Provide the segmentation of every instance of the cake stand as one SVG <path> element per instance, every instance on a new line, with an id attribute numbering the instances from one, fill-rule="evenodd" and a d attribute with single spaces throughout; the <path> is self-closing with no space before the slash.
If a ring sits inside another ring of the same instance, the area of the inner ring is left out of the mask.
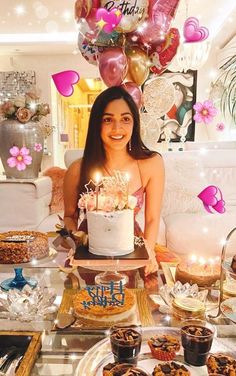
<path id="1" fill-rule="evenodd" d="M 236 227 L 234 227 L 229 233 L 226 238 L 226 240 L 223 246 L 221 256 L 221 262 L 220 281 L 220 294 L 218 307 L 218 311 L 216 315 L 209 315 L 208 317 L 212 319 L 218 318 L 221 314 L 222 313 L 221 306 L 222 303 L 224 299 L 224 288 L 225 272 L 227 271 L 236 278 L 236 273 L 234 272 L 233 271 L 230 266 L 226 259 L 226 252 L 227 246 L 229 242 L 231 237 L 236 230 Z"/>
<path id="2" fill-rule="evenodd" d="M 128 276 L 120 272 L 135 270 L 143 267 L 147 265 L 151 262 L 153 256 L 151 251 L 148 246 L 147 248 L 147 244 L 144 240 L 141 245 L 136 246 L 133 256 L 125 255 L 119 258 L 111 256 L 109 257 L 100 257 L 89 254 L 86 246 L 83 252 L 79 255 L 77 251 L 77 258 L 72 249 L 69 253 L 68 258 L 70 266 L 75 267 L 81 267 L 92 270 L 100 272 L 95 278 L 95 283 L 102 285 L 109 285 L 112 280 L 116 284 L 120 283 L 125 284 L 128 282 Z M 139 256 L 136 252 L 139 252 Z"/>
<path id="3" fill-rule="evenodd" d="M 30 261 L 26 263 L 18 264 L 0 264 L 4 266 L 4 270 L 8 267 L 13 267 L 15 274 L 14 278 L 9 278 L 1 282 L 0 285 L 1 289 L 5 291 L 9 291 L 11 289 L 19 289 L 19 290 L 23 289 L 26 284 L 28 284 L 31 288 L 35 288 L 36 287 L 38 282 L 35 278 L 29 277 L 24 277 L 23 275 L 23 271 L 24 267 L 30 266 L 31 267 L 37 267 L 41 265 L 39 264 L 43 264 L 48 261 L 52 261 L 56 256 L 58 252 L 54 249 L 50 247 L 49 249 L 49 253 L 46 257 L 39 259 L 33 259 Z"/>

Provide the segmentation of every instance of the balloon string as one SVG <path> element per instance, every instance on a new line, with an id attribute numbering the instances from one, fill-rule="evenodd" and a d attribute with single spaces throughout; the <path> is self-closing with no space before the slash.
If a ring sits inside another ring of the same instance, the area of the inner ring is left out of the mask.
<path id="1" fill-rule="evenodd" d="M 188 1 L 188 0 L 185 1 L 186 7 L 186 20 L 188 17 L 188 13 L 189 15 L 188 8 L 188 4 L 189 6 Z"/>

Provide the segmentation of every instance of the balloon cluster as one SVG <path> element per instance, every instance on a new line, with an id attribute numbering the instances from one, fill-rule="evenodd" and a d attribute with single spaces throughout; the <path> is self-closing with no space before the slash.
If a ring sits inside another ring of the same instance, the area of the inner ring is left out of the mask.
<path id="1" fill-rule="evenodd" d="M 123 84 L 126 89 L 134 96 L 139 108 L 141 104 L 141 92 L 139 88 L 149 75 L 150 71 L 156 74 L 161 74 L 167 67 L 177 52 L 180 37 L 178 29 L 174 28 L 169 28 L 174 17 L 180 0 L 77 0 L 75 4 L 75 17 L 78 24 L 79 35 L 78 38 L 78 47 L 82 55 L 89 63 L 98 65 L 101 77 L 108 87 Z"/>

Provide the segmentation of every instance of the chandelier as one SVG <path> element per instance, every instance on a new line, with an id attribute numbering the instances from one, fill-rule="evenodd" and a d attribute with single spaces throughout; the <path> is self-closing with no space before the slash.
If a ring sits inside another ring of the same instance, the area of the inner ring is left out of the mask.
<path id="1" fill-rule="evenodd" d="M 168 69 L 174 72 L 185 72 L 190 69 L 191 70 L 198 70 L 204 65 L 208 58 L 211 46 L 210 40 L 205 40 L 201 42 L 186 43 L 182 42 L 179 47 L 177 52 L 170 65 Z"/>

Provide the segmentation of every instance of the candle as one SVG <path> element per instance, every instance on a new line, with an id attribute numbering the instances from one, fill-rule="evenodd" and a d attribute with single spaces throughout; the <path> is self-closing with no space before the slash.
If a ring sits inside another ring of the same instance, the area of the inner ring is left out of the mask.
<path id="1" fill-rule="evenodd" d="M 95 186 L 96 202 L 96 212 L 98 209 L 98 203 L 99 189 L 99 185 L 101 178 L 101 176 L 99 172 L 97 172 L 95 176 Z"/>
<path id="2" fill-rule="evenodd" d="M 125 175 L 126 179 L 126 193 L 127 199 L 127 203 L 126 205 L 128 209 L 129 206 L 129 184 L 130 176 L 127 172 Z"/>

